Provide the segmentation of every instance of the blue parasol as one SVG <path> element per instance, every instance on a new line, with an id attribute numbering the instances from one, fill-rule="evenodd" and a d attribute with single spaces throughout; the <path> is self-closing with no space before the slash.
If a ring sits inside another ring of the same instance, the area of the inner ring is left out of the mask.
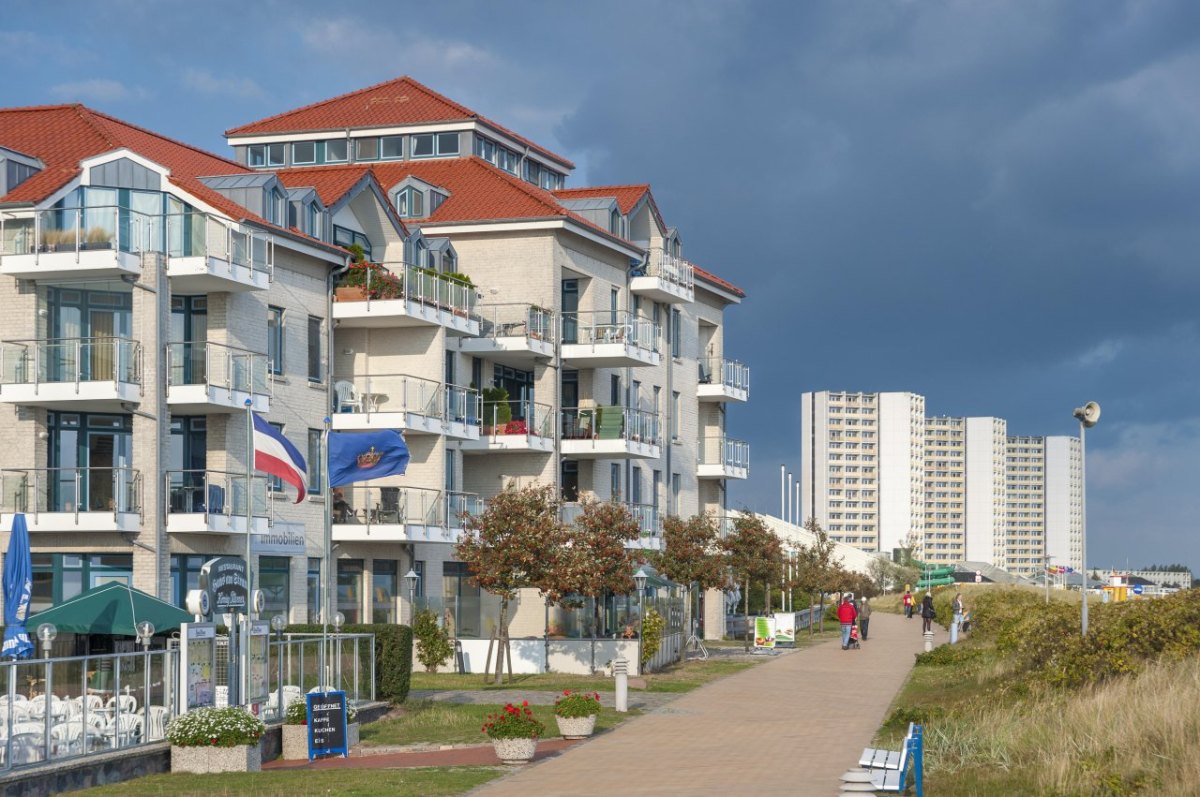
<path id="1" fill-rule="evenodd" d="M 24 514 L 14 514 L 12 531 L 4 564 L 3 580 L 5 629 L 0 657 L 21 658 L 29 656 L 34 649 L 27 632 L 25 625 L 31 599 L 32 585 L 32 567 L 28 531 Z"/>

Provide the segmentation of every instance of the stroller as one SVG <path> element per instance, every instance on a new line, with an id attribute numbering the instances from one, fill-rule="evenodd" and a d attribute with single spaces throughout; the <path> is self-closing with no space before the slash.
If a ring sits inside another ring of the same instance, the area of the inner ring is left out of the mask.
<path id="1" fill-rule="evenodd" d="M 854 622 L 851 627 L 849 642 L 847 648 L 850 649 L 861 649 L 859 630 L 858 622 Z"/>

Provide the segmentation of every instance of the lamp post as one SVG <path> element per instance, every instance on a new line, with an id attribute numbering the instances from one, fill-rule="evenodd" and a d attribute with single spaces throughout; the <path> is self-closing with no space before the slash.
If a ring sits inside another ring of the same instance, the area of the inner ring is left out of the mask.
<path id="1" fill-rule="evenodd" d="M 282 634 L 287 622 L 283 614 L 275 614 L 270 621 L 270 626 L 277 634 L 277 696 L 276 709 L 280 718 L 286 718 L 286 708 L 283 704 L 283 650 Z"/>
<path id="2" fill-rule="evenodd" d="M 1088 630 L 1088 583 L 1086 552 L 1086 444 L 1085 437 L 1086 429 L 1095 426 L 1101 414 L 1101 409 L 1098 403 L 1091 401 L 1073 411 L 1073 416 L 1080 422 L 1081 478 L 1081 598 L 1081 634 L 1086 637 Z"/>
<path id="3" fill-rule="evenodd" d="M 148 707 L 150 703 L 150 689 L 151 685 L 150 672 L 150 644 L 156 629 L 152 622 L 145 619 L 136 624 L 135 628 L 139 641 L 142 645 L 143 651 L 143 694 L 141 703 L 143 708 L 143 734 L 148 728 L 149 716 Z"/>
<path id="4" fill-rule="evenodd" d="M 41 643 L 44 662 L 44 684 L 45 688 L 43 696 L 44 720 L 44 749 L 48 754 L 50 750 L 50 736 L 52 720 L 52 705 L 51 701 L 52 689 L 52 664 L 50 660 L 51 646 L 57 635 L 57 627 L 51 623 L 41 623 L 36 630 L 36 635 Z"/>
<path id="5" fill-rule="evenodd" d="M 335 650 L 334 655 L 335 659 L 334 670 L 334 689 L 337 690 L 341 689 L 341 679 L 340 674 L 341 656 L 340 631 L 345 621 L 345 617 L 343 613 L 339 611 L 333 614 L 332 621 L 334 628 L 334 642 Z"/>
<path id="6" fill-rule="evenodd" d="M 415 616 L 415 589 L 420 576 L 411 566 L 410 570 L 405 574 L 404 578 L 407 584 L 408 588 L 410 608 L 410 625 L 414 622 Z"/>

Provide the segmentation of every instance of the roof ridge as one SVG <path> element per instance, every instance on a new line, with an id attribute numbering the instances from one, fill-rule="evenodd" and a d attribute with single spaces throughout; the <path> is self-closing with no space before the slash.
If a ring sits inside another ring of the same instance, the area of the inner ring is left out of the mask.
<path id="1" fill-rule="evenodd" d="M 634 183 L 630 184 L 618 184 L 606 185 L 584 186 L 578 186 L 560 189 L 556 189 L 555 193 L 573 191 L 586 191 L 616 189 L 622 189 L 643 188 L 647 190 L 651 189 L 651 183 Z"/>
<path id="2" fill-rule="evenodd" d="M 111 147 L 116 148 L 121 146 L 113 137 L 110 131 L 106 130 L 98 123 L 94 113 L 88 108 L 81 104 L 77 104 L 71 107 L 85 124 L 86 124 L 95 132 Z"/>
<path id="3" fill-rule="evenodd" d="M 290 109 L 276 114 L 249 122 L 226 130 L 225 135 L 230 136 L 246 128 L 279 119 L 294 114 L 314 109 L 334 102 L 339 101 L 392 84 L 409 81 L 429 92 L 432 91 L 407 75 L 402 75 L 387 80 L 299 107 Z"/>
<path id="4" fill-rule="evenodd" d="M 151 130 L 88 107 L 83 105 L 79 106 L 88 113 L 111 123 L 132 129 L 160 140 L 192 151 L 237 167 L 244 173 L 251 171 L 248 167 L 233 160 L 193 145 Z"/>
<path id="5" fill-rule="evenodd" d="M 60 110 L 82 107 L 86 107 L 79 103 L 63 103 L 59 104 L 39 105 L 6 107 L 0 107 L 0 113 L 21 112 Z"/>
<path id="6" fill-rule="evenodd" d="M 528 182 L 504 170 L 499 169 L 490 163 L 475 155 L 469 155 L 464 160 L 478 165 L 484 168 L 486 172 L 514 186 L 532 198 L 560 214 L 560 215 L 576 216 L 556 201 L 552 193 Z"/>

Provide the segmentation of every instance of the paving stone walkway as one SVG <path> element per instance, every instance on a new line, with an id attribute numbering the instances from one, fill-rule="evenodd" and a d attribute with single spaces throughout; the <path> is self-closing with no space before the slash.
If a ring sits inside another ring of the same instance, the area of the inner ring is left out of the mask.
<path id="1" fill-rule="evenodd" d="M 526 700 L 533 705 L 553 705 L 555 701 L 562 693 L 558 691 L 534 691 L 514 689 L 509 690 L 412 690 L 409 694 L 409 701 L 424 700 L 479 705 L 502 704 L 510 702 L 519 703 Z M 644 710 L 650 710 L 664 706 L 680 697 L 680 693 L 658 692 L 647 692 L 631 689 L 628 693 L 628 707 Z M 602 706 L 614 707 L 614 692 L 599 692 Z"/>

